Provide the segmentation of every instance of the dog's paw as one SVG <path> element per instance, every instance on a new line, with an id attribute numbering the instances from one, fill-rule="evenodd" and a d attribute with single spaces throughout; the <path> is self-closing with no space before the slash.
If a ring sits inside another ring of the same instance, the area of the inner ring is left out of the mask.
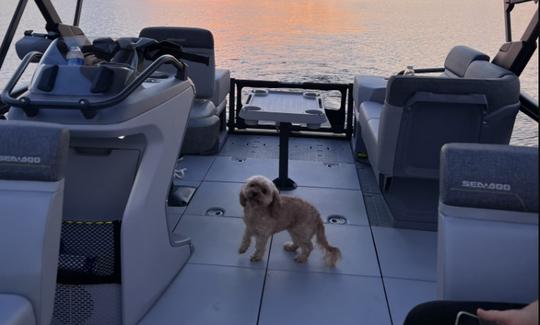
<path id="1" fill-rule="evenodd" d="M 238 249 L 238 253 L 241 254 L 243 254 L 247 251 L 248 247 L 242 246 Z"/>
<path id="2" fill-rule="evenodd" d="M 308 257 L 302 255 L 298 255 L 294 258 L 295 262 L 300 263 L 306 263 L 308 259 Z"/>
<path id="3" fill-rule="evenodd" d="M 252 255 L 250 259 L 251 262 L 257 262 L 261 261 L 262 258 L 261 257 L 256 255 Z"/>
<path id="4" fill-rule="evenodd" d="M 289 241 L 284 243 L 283 248 L 284 250 L 290 252 L 294 252 L 298 249 L 298 245 L 297 245 L 292 242 Z"/>

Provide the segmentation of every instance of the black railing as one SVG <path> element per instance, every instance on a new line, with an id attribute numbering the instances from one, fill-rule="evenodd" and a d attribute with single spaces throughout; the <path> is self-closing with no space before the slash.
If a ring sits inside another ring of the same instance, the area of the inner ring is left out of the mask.
<path id="1" fill-rule="evenodd" d="M 311 82 L 297 83 L 293 83 L 274 81 L 253 80 L 237 79 L 231 78 L 231 83 L 229 99 L 229 113 L 227 125 L 230 133 L 237 133 L 246 130 L 274 130 L 277 128 L 272 125 L 247 125 L 242 118 L 239 117 L 239 113 L 243 105 L 242 100 L 242 90 L 247 87 L 252 88 L 283 89 L 298 89 L 309 90 L 332 91 L 339 91 L 341 95 L 339 110 L 325 109 L 330 126 L 323 126 L 315 131 L 317 133 L 338 135 L 350 139 L 353 129 L 353 96 L 352 92 L 353 88 L 353 84 L 325 83 L 315 83 Z M 293 125 L 291 128 L 291 133 L 297 133 L 303 131 L 315 132 L 314 130 L 300 125 Z"/>
<path id="2" fill-rule="evenodd" d="M 82 98 L 75 100 L 32 100 L 27 97 L 15 97 L 13 91 L 19 80 L 30 63 L 42 57 L 42 53 L 36 52 L 30 52 L 24 58 L 12 77 L 7 84 L 1 94 L 2 101 L 7 105 L 19 107 L 29 116 L 33 116 L 37 114 L 40 109 L 48 108 L 51 109 L 79 109 L 86 119 L 94 118 L 99 110 L 113 106 L 123 101 L 130 95 L 155 72 L 163 65 L 170 64 L 177 70 L 175 78 L 181 80 L 187 80 L 186 65 L 171 55 L 166 54 L 161 56 L 154 61 L 140 73 L 119 92 L 111 97 L 107 97 L 103 100 L 99 101 L 92 101 L 88 99 Z"/>

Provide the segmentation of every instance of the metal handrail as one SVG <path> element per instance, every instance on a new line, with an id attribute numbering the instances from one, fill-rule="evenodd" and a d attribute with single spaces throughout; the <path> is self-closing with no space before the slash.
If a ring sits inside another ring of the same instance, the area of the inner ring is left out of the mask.
<path id="1" fill-rule="evenodd" d="M 48 100 L 32 100 L 27 97 L 16 98 L 12 96 L 11 92 L 19 80 L 30 63 L 42 56 L 41 52 L 31 52 L 26 55 L 10 80 L 4 89 L 1 95 L 3 102 L 12 106 L 21 107 L 28 115 L 35 115 L 39 109 L 45 108 L 58 109 L 80 109 L 84 116 L 91 119 L 95 115 L 95 111 L 116 105 L 124 100 L 135 91 L 138 87 L 164 64 L 171 64 L 177 69 L 176 79 L 183 80 L 187 80 L 186 65 L 171 55 L 165 55 L 161 56 L 153 62 L 122 90 L 117 94 L 105 100 L 93 102 L 87 99 L 83 98 L 76 101 Z"/>

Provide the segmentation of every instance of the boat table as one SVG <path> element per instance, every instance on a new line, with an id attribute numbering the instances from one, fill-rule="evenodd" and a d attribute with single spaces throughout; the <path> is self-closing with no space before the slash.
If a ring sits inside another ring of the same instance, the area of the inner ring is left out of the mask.
<path id="1" fill-rule="evenodd" d="M 274 184 L 281 190 L 290 190 L 296 188 L 296 184 L 288 175 L 288 142 L 292 124 L 304 124 L 311 129 L 318 129 L 321 125 L 327 121 L 321 97 L 318 93 L 312 92 L 295 92 L 271 91 L 264 89 L 255 89 L 250 92 L 246 103 L 240 111 L 239 116 L 244 119 L 247 125 L 256 125 L 262 122 L 275 122 L 279 132 L 279 174 L 278 178 L 274 179 Z"/>

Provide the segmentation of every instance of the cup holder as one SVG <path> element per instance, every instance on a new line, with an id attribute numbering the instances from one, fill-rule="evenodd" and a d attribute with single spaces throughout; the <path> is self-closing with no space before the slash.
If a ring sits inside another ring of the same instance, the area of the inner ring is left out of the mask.
<path id="1" fill-rule="evenodd" d="M 319 95 L 315 92 L 305 92 L 302 94 L 304 98 L 310 99 L 314 99 Z"/>
<path id="2" fill-rule="evenodd" d="M 242 108 L 247 111 L 257 111 L 261 110 L 261 107 L 249 105 L 245 106 Z"/>
<path id="3" fill-rule="evenodd" d="M 254 95 L 257 96 L 267 96 L 269 93 L 269 91 L 265 89 L 257 89 L 253 90 Z"/>
<path id="4" fill-rule="evenodd" d="M 225 214 L 225 210 L 221 208 L 217 207 L 212 207 L 206 211 L 205 215 L 210 216 L 224 216 Z"/>
<path id="5" fill-rule="evenodd" d="M 338 215 L 331 215 L 327 217 L 327 221 L 329 224 L 333 224 L 342 225 L 347 224 L 347 220 L 344 216 Z"/>

